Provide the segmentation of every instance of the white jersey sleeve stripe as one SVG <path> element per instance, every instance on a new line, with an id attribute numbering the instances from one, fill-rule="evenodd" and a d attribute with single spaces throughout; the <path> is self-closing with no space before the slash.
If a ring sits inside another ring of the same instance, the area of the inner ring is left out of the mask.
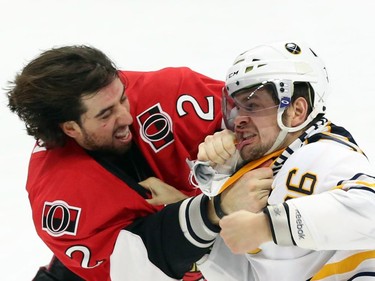
<path id="1" fill-rule="evenodd" d="M 205 213 L 204 202 L 208 198 L 202 194 L 196 197 L 187 199 L 181 204 L 179 214 L 180 225 L 183 232 L 186 238 L 194 245 L 202 248 L 206 248 L 213 244 L 214 241 L 219 232 L 220 228 L 213 225 L 210 225 L 209 221 L 204 217 L 208 216 Z"/>

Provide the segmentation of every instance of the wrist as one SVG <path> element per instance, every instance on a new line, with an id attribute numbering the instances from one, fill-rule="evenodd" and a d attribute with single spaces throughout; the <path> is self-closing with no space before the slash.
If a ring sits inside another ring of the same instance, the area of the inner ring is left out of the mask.
<path id="1" fill-rule="evenodd" d="M 216 216 L 220 219 L 227 215 L 229 215 L 222 209 L 221 198 L 222 193 L 220 193 L 212 198 L 213 202 L 214 209 Z"/>
<path id="2" fill-rule="evenodd" d="M 266 242 L 273 241 L 273 236 L 272 229 L 270 225 L 268 217 L 265 213 L 261 212 L 259 213 L 257 213 L 259 225 L 258 226 L 260 233 L 262 233 L 261 237 L 259 237 L 260 241 L 259 240 L 259 245 Z"/>
<path id="3" fill-rule="evenodd" d="M 219 194 L 213 197 L 212 196 L 208 202 L 208 216 L 211 222 L 214 224 L 218 225 L 220 220 L 221 219 L 228 214 L 227 212 L 223 210 L 222 206 L 221 197 L 222 193 L 219 193 Z"/>
<path id="4" fill-rule="evenodd" d="M 216 215 L 213 203 L 213 198 L 209 198 L 207 202 L 207 216 L 210 222 L 215 225 L 219 225 L 220 218 Z"/>
<path id="5" fill-rule="evenodd" d="M 220 197 L 218 198 L 216 198 L 217 196 L 213 197 L 207 197 L 209 198 L 207 201 L 207 206 L 208 218 L 212 224 L 219 225 L 219 222 L 222 217 L 226 215 L 221 209 L 221 202 Z M 219 206 L 220 210 L 217 210 L 217 207 L 219 203 Z"/>

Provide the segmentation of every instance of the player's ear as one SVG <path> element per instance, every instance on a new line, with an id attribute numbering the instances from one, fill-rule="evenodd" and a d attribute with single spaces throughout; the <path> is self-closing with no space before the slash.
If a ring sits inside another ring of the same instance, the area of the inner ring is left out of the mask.
<path id="1" fill-rule="evenodd" d="M 81 135 L 81 129 L 77 122 L 73 121 L 67 121 L 59 124 L 60 127 L 66 135 L 75 139 L 79 136 Z"/>
<path id="2" fill-rule="evenodd" d="M 306 119 L 308 115 L 308 104 L 306 99 L 302 97 L 299 97 L 294 101 L 293 106 L 293 110 L 291 122 L 291 126 L 294 127 L 295 127 L 303 123 Z"/>

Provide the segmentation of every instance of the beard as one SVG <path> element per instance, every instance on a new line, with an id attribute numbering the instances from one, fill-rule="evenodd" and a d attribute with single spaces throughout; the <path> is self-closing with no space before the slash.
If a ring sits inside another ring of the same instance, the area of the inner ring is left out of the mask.
<path id="1" fill-rule="evenodd" d="M 81 127 L 82 131 L 83 139 L 83 143 L 86 148 L 92 151 L 100 152 L 100 153 L 112 155 L 121 155 L 127 152 L 131 148 L 132 142 L 116 146 L 113 142 L 105 141 L 101 141 L 96 138 L 91 134 L 88 133 L 85 129 Z"/>
<path id="2" fill-rule="evenodd" d="M 259 159 L 265 155 L 268 150 L 272 147 L 273 143 L 266 143 L 268 144 L 258 145 L 254 147 L 249 147 L 249 145 L 246 145 L 241 149 L 240 154 L 245 163 L 246 163 Z"/>

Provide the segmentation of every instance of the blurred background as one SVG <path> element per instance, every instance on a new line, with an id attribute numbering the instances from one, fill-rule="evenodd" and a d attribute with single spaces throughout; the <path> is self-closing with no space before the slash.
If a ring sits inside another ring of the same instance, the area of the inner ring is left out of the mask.
<path id="1" fill-rule="evenodd" d="M 260 43 L 279 40 L 303 40 L 309 43 L 313 49 L 326 63 L 331 82 L 332 91 L 328 101 L 328 118 L 351 131 L 371 161 L 375 171 L 375 137 L 374 122 L 375 86 L 372 82 L 375 77 L 375 34 L 373 30 L 375 23 L 375 2 L 364 0 L 350 1 L 328 0 L 283 0 L 239 0 L 235 1 L 215 0 L 192 0 L 188 1 L 168 0 L 63 0 L 0 0 L 0 88 L 0 128 L 2 132 L 0 140 L 0 258 L 1 280 L 31 280 L 39 267 L 48 263 L 52 253 L 39 239 L 34 230 L 25 186 L 28 161 L 34 142 L 26 133 L 23 123 L 6 108 L 5 88 L 7 84 L 26 63 L 43 51 L 52 47 L 74 44 L 88 44 L 101 49 L 122 69 L 144 71 L 155 70 L 169 66 L 187 66 L 197 71 L 217 79 L 224 79 L 227 69 L 238 54 Z"/>

